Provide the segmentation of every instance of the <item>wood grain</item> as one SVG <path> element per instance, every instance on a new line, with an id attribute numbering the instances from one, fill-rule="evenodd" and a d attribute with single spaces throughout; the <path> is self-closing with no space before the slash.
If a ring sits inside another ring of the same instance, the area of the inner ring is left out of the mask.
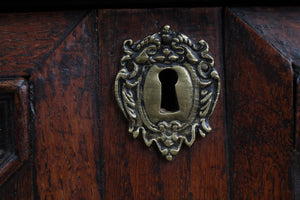
<path id="1" fill-rule="evenodd" d="M 300 43 L 300 7 L 272 7 L 268 8 L 254 7 L 251 8 L 233 8 L 232 11 L 238 16 L 242 19 L 267 41 L 274 47 L 288 60 L 300 66 L 300 53 L 299 49 Z"/>
<path id="2" fill-rule="evenodd" d="M 111 10 L 107 9 L 99 10 L 99 37 L 100 41 L 99 72 L 100 114 L 101 145 L 104 162 L 104 172 L 105 180 L 103 190 L 103 199 L 134 199 L 138 200 L 147 199 L 228 199 L 225 141 L 223 90 L 216 108 L 210 120 L 213 131 L 203 139 L 198 134 L 195 142 L 191 148 L 184 146 L 172 162 L 166 161 L 155 146 L 147 148 L 141 138 L 134 140 L 132 136 L 128 131 L 128 124 L 118 107 L 114 98 L 113 88 L 115 77 L 120 67 L 120 62 L 123 41 L 130 38 L 134 41 L 142 39 L 146 36 L 159 31 L 166 24 L 170 25 L 172 30 L 184 33 L 196 42 L 202 39 L 208 42 L 218 70 L 222 77 L 223 70 L 222 59 L 222 49 L 221 8 L 199 8 L 195 9 L 185 8 L 179 9 L 133 9 Z"/>
<path id="3" fill-rule="evenodd" d="M 298 8 L 280 8 L 277 13 L 272 9 L 226 9 L 224 17 L 225 23 L 223 27 L 222 8 L 204 8 L 104 9 L 89 11 L 67 11 L 0 14 L 0 78 L 25 77 L 29 82 L 31 87 L 30 94 L 21 89 L 14 100 L 22 109 L 30 104 L 30 109 L 20 113 L 17 106 L 15 117 L 17 124 L 25 124 L 31 122 L 29 130 L 32 137 L 32 153 L 28 149 L 31 145 L 25 136 L 23 143 L 17 143 L 17 151 L 24 166 L 14 168 L 9 178 L 2 179 L 0 190 L 0 199 L 55 199 L 76 199 L 135 200 L 152 199 L 156 200 L 241 199 L 297 199 L 299 195 L 299 150 L 300 146 L 299 133 L 299 91 L 298 76 L 293 77 L 299 68 L 299 18 L 292 18 L 300 12 Z M 128 131 L 128 124 L 114 98 L 113 88 L 115 77 L 120 67 L 123 40 L 130 38 L 137 41 L 150 34 L 160 31 L 165 24 L 169 24 L 172 30 L 184 33 L 196 42 L 203 39 L 208 43 L 221 79 L 221 94 L 214 112 L 209 121 L 213 130 L 204 138 L 198 137 L 191 148 L 184 146 L 172 162 L 166 161 L 155 146 L 147 148 L 140 136 L 136 141 Z M 22 126 L 16 125 L 15 130 L 22 130 Z M 13 86 L 5 92 L 16 90 Z M 16 141 L 23 141 L 17 134 Z M 0 158 L 6 153 L 0 150 Z"/>
<path id="4" fill-rule="evenodd" d="M 33 70 L 41 65 L 44 61 L 81 19 L 86 12 L 84 11 L 58 11 L 54 12 L 39 12 L 17 13 L 0 13 L 0 76 L 27 76 L 31 75 Z"/>
<path id="5" fill-rule="evenodd" d="M 4 98 L 4 101 L 6 101 L 6 106 L 9 106 L 6 110 L 0 110 L 5 112 L 4 119 L 2 119 L 2 123 L 6 123 L 5 127 L 0 127 L 5 129 L 0 132 L 5 136 L 1 138 L 1 149 L 3 155 L 0 160 L 0 186 L 14 173 L 23 165 L 24 161 L 28 161 L 30 152 L 29 141 L 28 127 L 29 119 L 29 114 L 28 109 L 29 105 L 28 98 L 28 86 L 27 81 L 21 78 L 14 79 L 0 80 L 0 98 Z"/>
<path id="6" fill-rule="evenodd" d="M 226 79 L 227 105 L 228 135 L 230 151 L 230 172 L 231 194 L 231 199 L 292 199 L 291 162 L 291 156 L 293 149 L 293 128 L 294 124 L 293 117 L 293 75 L 291 63 L 285 59 L 285 57 L 273 47 L 260 35 L 236 15 L 234 11 L 227 9 L 225 13 L 225 33 Z"/>
<path id="7" fill-rule="evenodd" d="M 295 179 L 293 189 L 295 194 L 294 199 L 300 198 L 299 193 L 300 189 L 299 180 L 299 163 L 300 141 L 300 125 L 299 121 L 300 117 L 299 77 L 300 69 L 300 54 L 299 50 L 300 42 L 300 11 L 299 7 L 287 7 L 265 8 L 260 8 L 257 7 L 253 8 L 232 8 L 233 12 L 243 20 L 278 51 L 287 60 L 292 64 L 294 75 L 294 81 L 293 85 L 294 89 L 293 94 L 294 98 L 295 124 L 295 131 L 293 135 L 294 143 L 294 148 L 292 170 L 294 172 L 291 179 Z"/>
<path id="8" fill-rule="evenodd" d="M 32 173 L 32 165 L 28 163 L 30 162 L 25 162 L 24 166 L 14 173 L 10 178 L 0 189 L 0 199 L 3 200 L 34 200 L 33 196 Z"/>
<path id="9" fill-rule="evenodd" d="M 295 100 L 295 105 L 296 103 L 295 112 L 295 127 L 294 142 L 295 150 L 299 152 L 300 152 L 300 122 L 299 124 L 300 116 L 300 78 L 299 74 L 300 70 L 300 66 L 298 67 L 299 66 L 293 68 L 297 70 L 296 71 L 294 77 L 294 84 L 295 92 L 294 90 Z"/>
<path id="10" fill-rule="evenodd" d="M 56 12 L 6 13 L 0 13 L 0 77 L 5 79 L 11 77 L 30 76 L 48 57 L 51 53 L 82 18 L 86 11 L 70 11 L 64 12 L 58 11 Z M 5 167 L 1 169 L 2 173 L 0 182 L 5 184 L 0 189 L 0 199 L 33 199 L 33 177 L 31 160 L 29 160 L 30 152 L 30 140 L 28 132 L 29 114 L 29 97 L 27 89 L 28 85 L 6 84 L 5 91 L 1 91 L 7 93 L 14 91 L 17 93 L 13 101 L 15 105 L 14 130 L 15 149 L 10 152 L 15 152 L 16 156 L 14 156 L 17 160 L 12 159 Z M 22 166 L 25 161 L 25 166 Z"/>
<path id="11" fill-rule="evenodd" d="M 300 155 L 299 151 L 294 150 L 292 160 L 292 173 L 291 177 L 293 182 L 293 186 L 292 189 L 294 190 L 293 199 L 298 200 L 300 197 Z"/>
<path id="12" fill-rule="evenodd" d="M 98 187 L 98 163 L 100 162 L 99 147 L 97 111 L 98 100 L 97 97 L 97 83 L 98 85 L 97 62 L 98 58 L 97 51 L 96 19 L 95 10 L 86 16 L 54 51 L 41 67 L 31 78 L 34 88 L 34 107 L 35 113 L 34 120 L 35 136 L 34 147 L 35 153 L 34 166 L 36 171 L 35 176 L 35 185 L 38 198 L 43 199 L 100 199 Z"/>

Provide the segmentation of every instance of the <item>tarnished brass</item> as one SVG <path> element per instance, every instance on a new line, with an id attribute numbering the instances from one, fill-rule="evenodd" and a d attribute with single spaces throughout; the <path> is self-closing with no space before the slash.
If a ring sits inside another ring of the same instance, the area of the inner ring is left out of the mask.
<path id="1" fill-rule="evenodd" d="M 148 36 L 142 40 L 135 43 L 130 39 L 124 41 L 123 46 L 123 56 L 121 59 L 121 69 L 116 76 L 115 85 L 115 94 L 117 102 L 123 113 L 129 122 L 129 131 L 135 139 L 141 133 L 146 146 L 150 146 L 154 141 L 161 153 L 165 156 L 167 160 L 172 160 L 174 156 L 178 153 L 183 143 L 190 146 L 194 143 L 197 131 L 203 138 L 211 129 L 208 120 L 212 113 L 216 105 L 220 90 L 220 80 L 219 75 L 214 66 L 214 59 L 209 55 L 208 48 L 208 44 L 202 39 L 196 44 L 184 34 L 171 31 L 170 26 L 165 25 L 162 31 Z"/>

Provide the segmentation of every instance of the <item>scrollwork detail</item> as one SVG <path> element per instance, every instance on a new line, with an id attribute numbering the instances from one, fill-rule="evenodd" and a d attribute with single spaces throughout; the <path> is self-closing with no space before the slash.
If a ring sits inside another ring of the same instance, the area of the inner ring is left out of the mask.
<path id="1" fill-rule="evenodd" d="M 129 120 L 129 131 L 135 139 L 141 134 L 144 141 L 147 146 L 151 146 L 154 142 L 162 154 L 168 160 L 172 160 L 179 151 L 182 145 L 192 146 L 198 132 L 201 137 L 205 137 L 212 129 L 208 121 L 215 107 L 220 91 L 220 78 L 218 73 L 214 67 L 214 59 L 209 53 L 209 46 L 204 40 L 194 43 L 190 38 L 183 34 L 171 31 L 170 26 L 166 25 L 161 32 L 155 33 L 146 37 L 142 40 L 135 43 L 130 39 L 124 41 L 123 46 L 123 55 L 120 62 L 122 67 L 116 76 L 115 85 L 115 94 L 118 104 L 124 115 Z M 161 115 L 170 115 L 156 122 L 151 121 L 145 109 L 145 103 L 143 95 L 145 80 L 151 67 L 156 67 L 158 72 L 166 68 L 174 69 L 183 68 L 185 69 L 177 72 L 188 74 L 190 78 L 193 89 L 188 93 L 193 94 L 193 99 L 189 101 L 192 109 L 185 120 L 179 120 L 175 117 L 178 113 L 162 113 Z"/>

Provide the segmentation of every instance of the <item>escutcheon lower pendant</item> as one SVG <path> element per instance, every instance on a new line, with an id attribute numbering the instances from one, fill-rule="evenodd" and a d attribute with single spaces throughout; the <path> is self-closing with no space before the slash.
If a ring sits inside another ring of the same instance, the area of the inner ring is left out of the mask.
<path id="1" fill-rule="evenodd" d="M 123 42 L 123 56 L 121 59 L 121 69 L 116 76 L 115 85 L 115 95 L 117 102 L 123 113 L 129 122 L 129 131 L 135 139 L 141 134 L 146 145 L 149 146 L 154 142 L 162 154 L 168 160 L 172 160 L 179 151 L 183 143 L 190 147 L 194 142 L 198 132 L 203 138 L 211 129 L 208 121 L 216 105 L 220 90 L 220 80 L 219 75 L 214 66 L 214 60 L 208 53 L 209 48 L 207 43 L 202 39 L 196 44 L 184 34 L 171 31 L 170 26 L 165 25 L 162 31 L 148 36 L 142 40 L 135 43 L 130 39 Z"/>

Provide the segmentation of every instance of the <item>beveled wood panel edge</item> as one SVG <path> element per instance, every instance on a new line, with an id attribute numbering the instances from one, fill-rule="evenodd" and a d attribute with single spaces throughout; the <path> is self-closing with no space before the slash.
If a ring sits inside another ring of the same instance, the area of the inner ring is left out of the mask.
<path id="1" fill-rule="evenodd" d="M 86 9 L 75 9 L 71 10 L 63 10 L 41 11 L 36 12 L 32 11 L 24 10 L 18 13 L 14 12 L 5 13 L 0 11 L 1 17 L 5 16 L 15 23 L 13 24 L 4 23 L 0 33 L 5 33 L 7 30 L 10 34 L 2 36 L 2 40 L 7 42 L 3 45 L 10 50 L 0 57 L 2 59 L 0 64 L 1 68 L 0 73 L 0 77 L 7 78 L 7 77 L 12 78 L 25 77 L 28 79 L 34 74 L 56 49 L 74 29 L 84 18 L 91 10 Z M 15 28 L 16 21 L 21 28 Z M 15 38 L 8 38 L 11 33 Z M 25 31 L 31 28 L 35 30 L 30 31 Z M 10 56 L 6 56 L 14 53 L 14 57 Z M 20 53 L 21 49 L 24 53 Z"/>
<path id="2" fill-rule="evenodd" d="M 30 73 L 30 75 L 31 77 L 33 73 L 34 75 L 34 72 L 40 69 L 41 67 L 51 55 L 65 40 L 74 30 L 88 15 L 91 11 L 85 11 L 83 10 L 84 13 L 81 15 L 77 21 L 73 22 L 72 26 L 71 24 L 70 26 L 63 35 L 62 37 L 59 41 L 55 43 L 53 48 L 47 53 L 44 56 L 41 60 L 34 68 Z"/>
<path id="3" fill-rule="evenodd" d="M 263 31 L 262 30 L 260 34 L 252 25 L 252 24 L 242 19 L 243 18 L 241 15 L 240 19 L 242 20 L 250 27 L 259 35 L 267 41 L 272 47 L 276 49 L 281 56 L 290 64 L 290 68 L 293 74 L 293 103 L 294 107 L 293 111 L 294 119 L 293 136 L 292 134 L 294 150 L 291 154 L 292 154 L 291 173 L 291 177 L 293 194 L 293 198 L 295 199 L 299 199 L 300 197 L 300 172 L 299 174 L 300 168 L 300 59 L 284 52 L 277 46 L 270 41 L 263 35 Z"/>
<path id="4" fill-rule="evenodd" d="M 237 18 L 240 20 L 249 28 L 254 32 L 262 39 L 272 47 L 282 58 L 284 60 L 289 64 L 289 69 L 292 73 L 294 75 L 293 88 L 294 91 L 292 95 L 293 95 L 294 101 L 294 113 L 295 117 L 294 122 L 294 132 L 293 136 L 294 140 L 294 144 L 295 150 L 300 151 L 300 123 L 296 123 L 300 121 L 300 87 L 299 83 L 300 79 L 300 65 L 299 67 L 300 60 L 292 60 L 294 59 L 282 54 L 279 49 L 275 47 L 272 43 L 265 39 L 263 35 L 256 30 L 253 26 L 246 21 L 244 20 L 229 7 L 228 6 L 225 10 L 233 14 Z"/>
<path id="5" fill-rule="evenodd" d="M 30 87 L 33 115 L 31 120 L 33 139 L 32 150 L 33 148 L 33 187 L 34 199 L 41 199 L 48 198 L 50 194 L 55 199 L 59 199 L 63 198 L 70 199 L 74 197 L 81 199 L 92 199 L 89 194 L 99 200 L 101 183 L 99 165 L 100 156 L 97 149 L 101 147 L 97 145 L 98 137 L 98 120 L 95 116 L 101 115 L 97 110 L 98 101 L 94 104 L 86 103 L 87 94 L 93 100 L 97 99 L 98 77 L 97 68 L 98 55 L 97 17 L 97 11 L 93 10 L 86 13 L 86 15 L 79 21 L 65 38 L 33 74 L 30 78 Z M 66 165 L 66 161 L 73 166 L 65 170 L 65 174 L 57 173 L 58 169 Z M 82 105 L 89 107 L 93 105 L 93 109 L 89 108 L 83 111 L 80 104 L 75 110 L 74 106 L 82 100 Z M 73 147 L 78 147 L 80 144 L 80 152 L 75 154 L 71 153 Z M 61 187 L 57 188 L 54 182 L 59 179 Z M 84 121 L 88 122 L 85 126 L 86 129 L 80 134 L 79 129 L 83 130 Z M 79 182 L 69 180 L 79 176 Z M 78 158 L 84 155 L 88 156 L 83 160 Z M 87 120 L 95 120 L 92 125 Z M 52 143 L 53 138 L 60 143 Z M 82 190 L 86 187 L 91 188 L 88 190 Z M 75 124 L 78 119 L 81 119 L 79 123 Z M 62 155 L 56 159 L 58 153 Z M 85 116 L 89 113 L 94 116 Z M 64 127 L 69 131 L 63 131 Z M 89 175 L 85 174 L 94 171 Z M 86 181 L 91 180 L 92 184 Z M 63 120 L 58 120 L 61 116 Z M 92 135 L 93 142 L 90 141 Z M 59 151 L 65 148 L 65 151 Z M 70 95 L 71 91 L 75 92 Z M 60 99 L 57 103 L 56 99 Z M 92 151 L 91 155 L 88 151 Z M 90 160 L 88 164 L 86 160 Z M 90 131 L 93 126 L 93 131 Z"/>
<path id="6" fill-rule="evenodd" d="M 234 11 L 232 11 L 230 7 L 226 7 L 224 10 L 224 21 L 230 15 L 234 18 L 235 18 L 237 22 L 243 25 L 248 31 L 253 33 L 255 34 L 257 38 L 257 42 L 261 41 L 265 44 L 270 48 L 272 52 L 277 52 L 278 57 L 277 58 L 278 60 L 282 60 L 283 65 L 279 66 L 285 67 L 287 71 L 289 71 L 292 76 L 294 74 L 293 65 L 292 61 L 280 53 L 271 43 L 264 39 L 262 35 L 257 32 L 253 27 L 245 21 L 239 16 L 234 13 Z M 292 172 L 298 171 L 296 170 L 300 168 L 295 168 L 295 158 L 292 156 L 293 152 L 292 149 L 289 153 L 289 159 L 290 157 L 289 163 L 287 163 L 288 170 L 289 174 L 288 173 L 289 178 L 288 187 L 290 187 L 290 193 L 293 198 L 295 191 L 295 184 L 294 179 L 295 181 L 294 173 Z M 232 183 L 232 181 L 233 180 L 229 180 L 230 188 L 230 198 L 232 199 L 236 198 Z M 229 147 L 229 162 L 233 161 L 232 160 L 230 153 L 232 153 L 232 148 L 233 148 L 230 141 L 228 141 Z M 293 138 L 292 133 L 293 135 L 294 123 L 294 119 L 292 123 L 291 121 L 292 126 L 290 127 L 291 131 L 291 138 Z M 230 179 L 232 179 L 232 177 L 236 177 L 236 175 L 231 172 L 229 173 Z M 228 123 L 228 133 L 232 132 L 232 128 Z M 227 112 L 232 112 L 229 107 L 227 107 Z M 229 169 L 232 168 L 231 163 L 229 163 Z M 225 70 L 231 66 L 226 66 L 226 63 L 225 66 Z M 294 100 L 293 102 L 293 108 L 295 107 Z M 295 95 L 292 92 L 291 95 Z M 242 185 L 244 184 L 242 183 L 238 183 Z M 295 196 L 294 199 L 298 199 Z M 226 48 L 226 43 L 225 45 L 225 50 Z M 293 87 L 293 82 L 291 86 Z M 230 117 L 230 114 L 227 115 Z M 299 186 L 299 182 L 298 180 L 298 184 Z M 227 97 L 226 100 L 228 100 Z M 226 27 L 226 22 L 225 25 Z M 230 120 L 229 118 L 228 121 Z M 230 133 L 229 136 L 230 138 Z M 252 197 L 247 197 L 250 198 Z"/>
<path id="7" fill-rule="evenodd" d="M 299 72 L 300 59 L 296 52 L 299 52 L 295 48 L 300 40 L 297 36 L 297 33 L 299 29 L 297 21 L 298 22 L 300 7 L 285 6 L 281 7 L 268 7 L 255 6 L 251 7 L 230 7 L 229 9 L 245 23 L 251 27 L 256 33 L 262 37 L 272 46 L 283 56 L 292 63 L 293 69 Z M 282 21 L 277 21 L 278 19 L 282 19 Z M 295 42 L 291 43 L 291 40 Z M 286 34 L 289 33 L 289 35 Z"/>
<path id="8" fill-rule="evenodd" d="M 295 117 L 294 121 L 295 125 L 294 134 L 294 147 L 296 152 L 300 153 L 300 66 L 299 66 L 294 63 L 293 62 L 294 76 L 294 103 L 295 107 L 294 110 L 294 117 Z"/>
<path id="9" fill-rule="evenodd" d="M 292 175 L 293 179 L 291 180 L 293 181 L 294 199 L 296 200 L 300 198 L 300 72 L 300 66 L 294 63 L 293 62 L 294 76 L 294 84 L 293 88 L 294 94 L 294 125 L 295 123 L 294 132 L 294 150 L 292 160 Z"/>
<path id="10" fill-rule="evenodd" d="M 24 162 L 30 158 L 30 149 L 28 129 L 29 116 L 28 107 L 29 103 L 28 98 L 28 85 L 26 80 L 22 78 L 15 78 L 17 79 L 0 80 L 0 91 L 1 93 L 13 95 L 13 103 L 12 101 L 14 111 L 13 112 L 13 127 L 9 127 L 13 130 L 11 132 L 13 140 L 14 146 L 13 145 L 14 152 L 4 152 L 6 158 L 1 165 L 0 172 L 0 186 L 13 174 L 22 166 Z"/>

